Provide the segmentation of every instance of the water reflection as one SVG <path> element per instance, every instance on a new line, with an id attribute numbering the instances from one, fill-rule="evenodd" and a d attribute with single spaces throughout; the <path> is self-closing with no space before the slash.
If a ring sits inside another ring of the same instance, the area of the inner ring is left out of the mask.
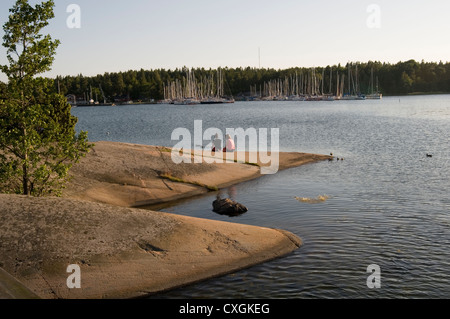
<path id="1" fill-rule="evenodd" d="M 224 191 L 218 193 L 216 199 L 213 203 L 213 211 L 218 214 L 227 216 L 231 217 L 235 217 L 240 216 L 248 212 L 248 208 L 235 200 L 237 193 L 236 187 L 232 186 L 226 190 L 228 197 L 222 198 Z"/>
<path id="2" fill-rule="evenodd" d="M 227 191 L 229 198 L 233 200 L 236 200 L 237 194 L 237 190 L 236 186 L 232 186 L 228 188 Z"/>

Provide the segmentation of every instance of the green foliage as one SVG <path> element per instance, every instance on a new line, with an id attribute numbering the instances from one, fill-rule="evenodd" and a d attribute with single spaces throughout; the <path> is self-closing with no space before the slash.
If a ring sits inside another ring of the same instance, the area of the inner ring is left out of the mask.
<path id="1" fill-rule="evenodd" d="M 17 82 L 13 84 L 23 86 L 24 82 L 30 79 L 36 75 L 50 70 L 59 41 L 53 41 L 49 35 L 43 36 L 38 32 L 48 25 L 48 20 L 54 18 L 53 8 L 54 4 L 53 0 L 48 1 L 37 5 L 33 8 L 26 0 L 18 0 L 10 11 L 9 20 L 5 23 L 3 28 L 5 33 L 3 40 L 3 45 L 7 50 L 7 58 L 10 66 L 1 66 L 1 70 L 8 76 L 10 82 Z"/>
<path id="2" fill-rule="evenodd" d="M 34 7 L 30 6 L 26 0 L 18 0 L 10 12 L 9 21 L 4 24 L 5 35 L 3 45 L 7 50 L 8 65 L 1 66 L 1 70 L 8 76 L 8 84 L 0 86 L 0 192 L 39 196 L 48 195 L 60 195 L 68 176 L 68 172 L 72 165 L 88 152 L 91 147 L 87 141 L 87 132 L 82 132 L 77 136 L 75 130 L 77 119 L 71 115 L 71 108 L 64 96 L 55 92 L 53 80 L 36 77 L 40 73 L 50 70 L 59 41 L 53 41 L 50 36 L 43 36 L 39 33 L 53 16 L 53 1 L 48 1 Z"/>

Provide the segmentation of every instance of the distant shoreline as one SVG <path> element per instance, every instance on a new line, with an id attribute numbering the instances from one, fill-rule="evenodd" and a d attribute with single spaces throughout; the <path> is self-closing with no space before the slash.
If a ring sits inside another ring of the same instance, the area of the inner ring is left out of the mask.
<path id="1" fill-rule="evenodd" d="M 404 95 L 399 94 L 395 95 L 384 95 L 389 97 L 404 96 L 422 96 L 433 95 L 450 95 L 450 92 L 428 92 L 430 93 L 424 92 L 412 92 L 414 93 L 402 94 Z"/>
<path id="2" fill-rule="evenodd" d="M 143 102 L 121 103 L 108 103 L 92 104 L 72 105 L 73 108 L 81 108 L 102 107 L 128 106 L 141 105 L 164 105 L 170 103 L 158 103 L 158 101 L 154 101 L 152 102 Z M 391 95 L 389 94 L 383 94 L 383 97 L 396 98 L 394 97 L 416 96 L 420 96 L 443 95 L 450 95 L 450 92 L 412 92 L 414 93 L 400 94 Z M 237 102 L 283 102 L 285 101 L 269 100 L 264 101 L 260 100 L 255 101 L 238 98 L 234 100 Z M 299 102 L 297 103 L 306 102 L 310 102 L 308 101 L 290 101 L 293 102 Z M 335 102 L 340 102 L 346 100 L 335 100 Z M 201 105 L 207 105 L 206 103 Z"/>

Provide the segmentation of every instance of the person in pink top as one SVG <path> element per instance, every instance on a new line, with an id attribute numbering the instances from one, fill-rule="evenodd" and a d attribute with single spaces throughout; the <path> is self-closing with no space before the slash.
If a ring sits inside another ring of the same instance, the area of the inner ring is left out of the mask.
<path id="1" fill-rule="evenodd" d="M 234 141 L 228 133 L 226 136 L 227 140 L 226 142 L 226 146 L 223 150 L 223 152 L 234 152 L 235 150 L 235 145 Z"/>

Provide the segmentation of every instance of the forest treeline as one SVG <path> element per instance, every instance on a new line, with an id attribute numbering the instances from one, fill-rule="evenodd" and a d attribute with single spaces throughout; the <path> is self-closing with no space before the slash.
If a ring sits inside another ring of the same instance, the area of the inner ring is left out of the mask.
<path id="1" fill-rule="evenodd" d="M 436 62 L 418 62 L 411 60 L 395 64 L 370 61 L 366 63 L 349 63 L 345 65 L 338 65 L 314 68 L 314 74 L 317 78 L 325 94 L 336 93 L 338 73 L 340 78 L 344 78 L 344 93 L 350 88 L 348 80 L 357 81 L 360 93 L 368 95 L 378 82 L 379 92 L 385 95 L 400 95 L 416 93 L 450 93 L 450 63 Z M 118 99 L 138 101 L 160 100 L 164 98 L 164 89 L 167 84 L 176 80 L 186 79 L 188 70 L 192 72 L 196 78 L 200 79 L 210 76 L 218 70 L 200 68 L 189 70 L 185 68 L 171 70 L 158 69 L 152 70 L 132 70 L 124 72 L 110 73 L 88 77 L 81 74 L 77 76 L 60 76 L 55 79 L 55 88 L 62 94 L 66 95 L 73 94 L 79 98 L 89 98 L 102 102 L 113 102 Z M 278 79 L 285 79 L 296 76 L 308 77 L 312 72 L 312 68 L 292 68 L 280 70 L 269 68 L 226 68 L 220 68 L 224 78 L 224 94 L 236 97 L 257 92 L 265 83 Z"/>

